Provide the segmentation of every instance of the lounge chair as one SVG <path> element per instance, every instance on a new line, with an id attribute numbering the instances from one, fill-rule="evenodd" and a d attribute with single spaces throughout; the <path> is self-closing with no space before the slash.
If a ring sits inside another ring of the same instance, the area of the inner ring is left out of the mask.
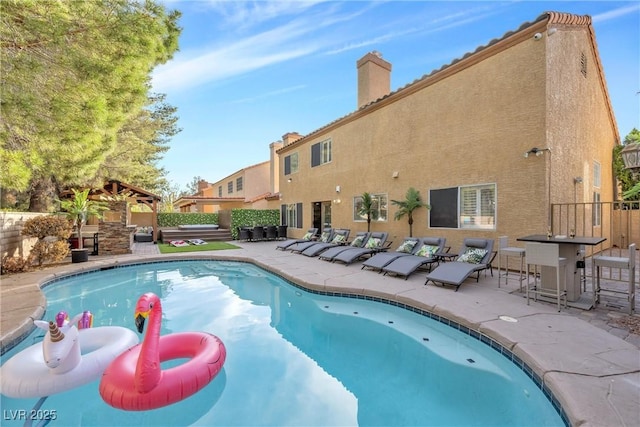
<path id="1" fill-rule="evenodd" d="M 397 258 L 382 268 L 385 275 L 390 274 L 398 276 L 404 276 L 405 280 L 418 269 L 426 266 L 430 269 L 432 264 L 438 262 L 438 254 L 444 250 L 446 239 L 437 237 L 428 237 L 422 239 L 419 249 L 412 255 Z"/>
<path id="2" fill-rule="evenodd" d="M 496 254 L 493 251 L 494 240 L 489 239 L 466 238 L 457 258 L 455 261 L 442 263 L 435 269 L 427 275 L 425 285 L 430 281 L 436 284 L 448 285 L 455 286 L 456 292 L 463 282 L 473 274 L 477 273 L 476 281 L 479 281 L 479 275 L 482 270 L 491 269 L 491 262 Z"/>
<path id="3" fill-rule="evenodd" d="M 340 246 L 346 246 L 350 232 L 350 229 L 336 229 L 334 232 L 334 236 L 330 242 L 318 242 L 312 245 L 310 245 L 300 252 L 304 255 L 311 257 L 317 256 L 322 252 L 330 248 Z"/>
<path id="4" fill-rule="evenodd" d="M 319 229 L 315 228 L 310 228 L 305 234 L 302 239 L 289 239 L 284 241 L 280 243 L 276 246 L 276 250 L 286 250 L 290 246 L 297 243 L 307 241 L 311 241 Z"/>
<path id="5" fill-rule="evenodd" d="M 367 243 L 370 233 L 366 232 L 357 232 L 355 238 L 347 245 L 343 245 L 330 248 L 326 250 L 319 255 L 319 259 L 330 261 L 336 256 L 342 252 L 351 249 L 364 247 L 363 246 Z"/>
<path id="6" fill-rule="evenodd" d="M 388 249 L 388 245 L 392 242 L 387 243 L 388 232 L 372 232 L 369 237 L 366 244 L 360 248 L 351 248 L 336 255 L 332 260 L 332 262 L 339 261 L 347 265 L 348 265 L 366 256 L 370 256 Z"/>
<path id="7" fill-rule="evenodd" d="M 285 249 L 294 252 L 300 252 L 308 247 L 313 245 L 319 242 L 324 243 L 330 242 L 333 238 L 335 231 L 331 228 L 325 228 L 322 232 L 319 238 L 315 241 L 311 241 L 299 242 L 292 245 Z"/>
<path id="8" fill-rule="evenodd" d="M 399 257 L 407 256 L 415 254 L 421 246 L 421 239 L 417 237 L 406 237 L 395 251 L 383 252 L 378 253 L 366 260 L 360 269 L 365 269 L 365 268 L 381 272 L 383 267 L 384 267 Z"/>

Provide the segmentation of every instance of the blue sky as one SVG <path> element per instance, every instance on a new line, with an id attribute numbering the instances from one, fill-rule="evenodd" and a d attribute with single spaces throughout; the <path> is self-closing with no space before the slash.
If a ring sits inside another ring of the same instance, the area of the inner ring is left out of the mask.
<path id="1" fill-rule="evenodd" d="M 162 0 L 168 8 L 182 11 L 180 49 L 170 62 L 159 67 L 153 73 L 153 91 L 167 94 L 167 101 L 178 108 L 179 126 L 184 130 L 174 138 L 160 165 L 168 171 L 168 179 L 183 190 L 197 175 L 212 183 L 243 168 L 269 159 L 269 144 L 288 132 L 307 134 L 355 110 L 357 99 L 356 61 L 368 52 L 377 50 L 392 64 L 391 90 L 395 90 L 520 27 L 523 23 L 533 21 L 547 10 L 591 16 L 610 96 L 622 139 L 634 128 L 640 127 L 640 1 L 614 1 L 368 1 L 266 1 Z"/>

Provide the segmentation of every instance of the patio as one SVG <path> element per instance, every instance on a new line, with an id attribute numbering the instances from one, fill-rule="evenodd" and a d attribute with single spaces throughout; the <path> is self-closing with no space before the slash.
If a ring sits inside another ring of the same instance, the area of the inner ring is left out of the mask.
<path id="1" fill-rule="evenodd" d="M 475 330 L 500 343 L 524 361 L 553 390 L 573 425 L 640 425 L 638 406 L 640 393 L 640 334 L 628 332 L 640 316 L 627 316 L 625 307 L 614 306 L 615 301 L 600 304 L 597 309 L 587 310 L 567 308 L 558 313 L 554 304 L 533 301 L 529 307 L 519 293 L 516 279 L 498 288 L 497 273 L 481 275 L 479 284 L 472 280 L 465 282 L 457 293 L 450 288 L 424 284 L 424 274 L 417 273 L 404 280 L 361 269 L 360 262 L 347 266 L 321 261 L 317 259 L 275 250 L 276 242 L 234 243 L 242 248 L 233 250 L 165 255 L 158 254 L 156 245 L 149 243 L 135 243 L 131 255 L 91 257 L 88 263 L 63 265 L 20 275 L 2 277 L 2 347 L 30 331 L 33 318 L 42 318 L 45 302 L 36 284 L 55 277 L 77 271 L 86 271 L 116 264 L 122 265 L 135 262 L 184 258 L 231 259 L 253 262 L 301 285 L 319 291 L 357 294 L 377 297 L 410 305 L 439 315 Z"/>

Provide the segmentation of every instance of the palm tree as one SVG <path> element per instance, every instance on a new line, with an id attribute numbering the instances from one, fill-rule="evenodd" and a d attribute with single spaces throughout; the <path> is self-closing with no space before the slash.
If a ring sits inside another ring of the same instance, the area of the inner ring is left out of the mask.
<path id="1" fill-rule="evenodd" d="M 392 200 L 392 204 L 399 206 L 398 210 L 395 214 L 394 219 L 398 220 L 407 215 L 410 230 L 409 237 L 412 237 L 413 211 L 421 207 L 425 207 L 430 210 L 430 206 L 422 201 L 420 197 L 419 191 L 412 187 L 410 187 L 407 191 L 405 198 L 405 200 Z"/>
<path id="2" fill-rule="evenodd" d="M 359 208 L 358 213 L 360 215 L 366 216 L 367 220 L 367 231 L 370 232 L 371 217 L 373 209 L 373 201 L 371 196 L 368 192 L 364 192 L 361 197 L 362 199 L 362 203 Z"/>
<path id="3" fill-rule="evenodd" d="M 67 218 L 73 222 L 78 238 L 78 249 L 83 249 L 82 228 L 88 218 L 93 217 L 102 218 L 104 211 L 109 210 L 105 202 L 93 200 L 89 199 L 89 189 L 81 191 L 72 188 L 73 196 L 71 199 L 60 200 L 60 207 L 65 213 Z"/>

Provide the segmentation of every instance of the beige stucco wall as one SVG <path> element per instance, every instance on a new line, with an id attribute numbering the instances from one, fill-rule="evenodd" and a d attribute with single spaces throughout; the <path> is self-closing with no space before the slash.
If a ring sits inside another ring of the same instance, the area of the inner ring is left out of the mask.
<path id="1" fill-rule="evenodd" d="M 272 205 L 302 202 L 304 211 L 303 229 L 289 229 L 290 236 L 302 235 L 312 222 L 312 202 L 341 200 L 332 204 L 332 226 L 366 231 L 366 223 L 353 221 L 353 198 L 365 192 L 387 194 L 389 200 L 403 199 L 407 189 L 413 185 L 426 200 L 431 189 L 493 183 L 497 185 L 496 226 L 494 230 L 481 230 L 428 228 L 428 211 L 421 209 L 415 213 L 413 234 L 419 236 L 444 236 L 452 248 L 457 248 L 465 237 L 496 237 L 506 234 L 513 239 L 526 234 L 546 232 L 548 217 L 547 183 L 549 160 L 552 162 L 552 202 L 572 202 L 574 193 L 573 175 L 586 177 L 592 170 L 592 162 L 597 159 L 602 165 L 602 199 L 611 197 L 612 179 L 603 172 L 611 170 L 611 150 L 616 139 L 594 71 L 586 82 L 581 74 L 556 73 L 556 63 L 562 55 L 569 56 L 576 43 L 588 44 L 586 30 L 576 34 L 557 31 L 552 45 L 546 36 L 535 41 L 532 34 L 545 28 L 533 27 L 494 45 L 337 122 L 279 150 L 281 158 L 298 151 L 300 171 L 285 177 L 281 167 L 280 174 L 282 200 Z M 394 221 L 395 206 L 389 205 L 389 221 L 372 225 L 372 230 L 388 231 L 393 242 L 399 242 L 409 231 L 406 219 Z M 332 163 L 310 168 L 311 145 L 328 138 L 332 139 Z M 533 147 L 551 147 L 553 156 L 523 158 L 523 153 Z M 400 174 L 396 179 L 391 176 L 396 171 Z M 591 192 L 583 191 L 581 195 L 588 196 Z M 335 193 L 338 184 L 342 192 Z"/>
<path id="2" fill-rule="evenodd" d="M 601 201 L 614 201 L 614 181 L 612 163 L 612 150 L 614 142 L 618 140 L 617 131 L 608 117 L 608 102 L 606 96 L 605 82 L 601 79 L 598 54 L 591 43 L 588 32 L 572 26 L 554 25 L 555 33 L 544 35 L 547 46 L 547 73 L 549 77 L 547 81 L 547 123 L 549 144 L 553 149 L 554 163 L 552 181 L 552 200 L 556 203 L 572 203 L 575 197 L 577 202 L 593 202 L 593 191 L 600 193 Z M 603 221 L 599 231 L 610 240 L 609 232 L 611 225 L 610 215 L 603 215 Z M 596 162 L 600 164 L 601 176 L 601 183 L 598 187 L 594 181 L 594 166 Z M 582 73 L 583 55 L 586 60 L 586 74 Z M 591 226 L 591 215 L 586 215 L 587 226 Z M 575 183 L 576 176 L 582 178 L 583 183 Z M 564 219 L 555 217 L 556 222 Z"/>

